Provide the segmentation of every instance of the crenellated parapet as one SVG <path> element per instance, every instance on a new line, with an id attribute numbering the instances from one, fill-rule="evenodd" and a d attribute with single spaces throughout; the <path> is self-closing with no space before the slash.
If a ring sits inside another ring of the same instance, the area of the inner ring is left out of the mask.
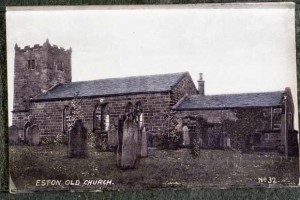
<path id="1" fill-rule="evenodd" d="M 34 46 L 30 46 L 28 45 L 23 48 L 19 47 L 18 44 L 15 44 L 15 51 L 18 52 L 24 52 L 40 50 L 48 49 L 49 50 L 58 51 L 62 53 L 70 53 L 72 52 L 72 48 L 71 47 L 67 49 L 63 48 L 64 47 L 59 47 L 56 45 L 51 45 L 48 39 L 47 39 L 45 43 L 42 44 L 44 45 L 36 44 L 32 45 Z"/>

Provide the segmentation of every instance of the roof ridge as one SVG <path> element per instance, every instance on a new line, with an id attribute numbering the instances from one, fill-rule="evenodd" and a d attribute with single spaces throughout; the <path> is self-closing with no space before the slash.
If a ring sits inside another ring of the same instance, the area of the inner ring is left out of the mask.
<path id="1" fill-rule="evenodd" d="M 72 91 L 79 91 L 81 97 L 110 95 L 125 94 L 150 93 L 157 92 L 168 92 L 172 90 L 172 86 L 176 86 L 184 77 L 190 76 L 188 72 L 174 72 L 176 73 L 157 74 L 138 76 L 121 77 L 91 80 L 74 82 L 61 84 L 58 86 L 49 90 L 44 94 L 38 97 L 38 99 L 59 99 L 71 97 L 73 96 Z"/>
<path id="2" fill-rule="evenodd" d="M 284 90 L 277 90 L 279 91 L 274 91 L 258 92 L 253 92 L 237 93 L 233 93 L 219 94 L 207 95 L 201 96 L 197 94 L 198 95 L 189 95 L 192 96 L 206 97 L 211 96 L 226 96 L 233 95 L 231 96 L 237 95 L 241 95 L 256 94 L 260 94 L 275 93 L 284 93 Z"/>
<path id="3" fill-rule="evenodd" d="M 62 85 L 70 85 L 76 83 L 74 84 L 79 83 L 90 82 L 104 80 L 114 80 L 119 79 L 130 78 L 147 77 L 160 76 L 167 75 L 171 75 L 182 74 L 182 76 L 180 78 L 181 80 L 184 74 L 189 74 L 189 72 L 187 71 L 184 72 L 180 72 L 170 73 L 159 74 L 143 75 L 130 76 L 120 77 L 106 78 L 100 79 L 88 80 L 82 81 L 78 81 L 67 83 L 62 83 Z"/>
<path id="4" fill-rule="evenodd" d="M 247 108 L 270 107 L 278 107 L 282 106 L 282 102 L 284 93 L 284 91 L 269 91 L 267 92 L 243 93 L 228 94 L 214 95 L 209 95 L 205 96 L 195 95 L 190 96 L 183 101 L 176 109 L 179 110 L 199 110 L 222 109 L 243 108 Z"/>

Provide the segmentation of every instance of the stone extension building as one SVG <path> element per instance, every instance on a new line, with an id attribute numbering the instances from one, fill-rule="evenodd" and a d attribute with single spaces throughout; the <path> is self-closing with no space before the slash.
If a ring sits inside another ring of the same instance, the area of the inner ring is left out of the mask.
<path id="1" fill-rule="evenodd" d="M 51 45 L 48 40 L 43 45 L 21 48 L 16 44 L 15 49 L 14 82 L 13 125 L 18 127 L 19 134 L 24 140 L 25 134 L 25 124 L 29 121 L 38 125 L 41 137 L 53 137 L 61 133 L 66 133 L 66 112 L 69 108 L 70 102 L 75 97 L 80 98 L 84 125 L 91 131 L 105 133 L 112 127 L 117 128 L 118 119 L 126 110 L 135 108 L 140 111 L 140 122 L 151 133 L 156 134 L 165 128 L 164 112 L 171 109 L 175 110 L 179 125 L 179 131 L 188 130 L 191 140 L 197 139 L 203 148 L 218 148 L 231 147 L 243 149 L 268 148 L 275 150 L 279 147 L 284 149 L 288 147 L 289 134 L 295 135 L 293 122 L 294 112 L 293 100 L 289 88 L 281 92 L 273 92 L 245 94 L 209 95 L 204 95 L 204 82 L 201 73 L 197 88 L 188 72 L 154 75 L 104 79 L 78 82 L 72 82 L 71 69 L 71 57 L 72 49 L 59 48 L 55 45 Z M 242 123 L 245 134 L 242 138 L 237 132 L 238 123 Z M 291 140 L 295 142 L 295 136 Z M 153 145 L 150 140 L 149 145 Z"/>

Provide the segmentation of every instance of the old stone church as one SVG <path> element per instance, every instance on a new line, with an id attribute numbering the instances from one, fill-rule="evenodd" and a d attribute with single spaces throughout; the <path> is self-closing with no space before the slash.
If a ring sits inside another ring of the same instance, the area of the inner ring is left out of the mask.
<path id="1" fill-rule="evenodd" d="M 75 96 L 81 99 L 81 106 L 83 118 L 83 123 L 89 131 L 99 131 L 106 134 L 110 128 L 117 129 L 118 117 L 128 109 L 138 109 L 140 118 L 139 123 L 145 127 L 149 133 L 149 146 L 159 146 L 158 136 L 167 124 L 163 115 L 167 110 L 174 110 L 178 122 L 177 129 L 181 134 L 181 143 L 185 146 L 189 146 L 196 138 L 202 148 L 221 149 L 227 148 L 255 150 L 289 151 L 289 146 L 297 144 L 297 133 L 294 129 L 294 107 L 290 89 L 286 88 L 282 91 L 258 93 L 230 94 L 226 95 L 204 95 L 204 81 L 201 73 L 199 79 L 197 88 L 188 72 L 115 78 L 76 82 L 72 82 L 71 70 L 72 72 L 71 59 L 72 49 L 66 49 L 50 44 L 48 40 L 42 45 L 27 46 L 22 48 L 15 46 L 14 83 L 13 124 L 18 130 L 20 140 L 26 140 L 25 129 L 25 124 L 29 122 L 38 126 L 40 138 L 53 137 L 66 131 L 66 111 L 69 107 L 70 102 Z"/>

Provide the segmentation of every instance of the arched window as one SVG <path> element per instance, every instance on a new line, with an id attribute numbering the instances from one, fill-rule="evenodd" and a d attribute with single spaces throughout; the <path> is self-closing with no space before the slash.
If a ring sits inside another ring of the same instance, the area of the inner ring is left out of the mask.
<path id="1" fill-rule="evenodd" d="M 65 106 L 63 109 L 62 116 L 62 131 L 65 135 L 66 134 L 68 130 L 67 119 L 68 116 L 67 116 L 69 112 L 70 108 L 69 110 L 69 106 Z"/>
<path id="2" fill-rule="evenodd" d="M 139 128 L 143 128 L 142 127 L 144 123 L 144 119 L 142 106 L 141 102 L 136 102 L 135 107 L 135 113 L 136 113 L 139 126 Z"/>
<path id="3" fill-rule="evenodd" d="M 104 127 L 105 125 L 105 130 L 108 131 L 110 123 L 109 120 L 109 114 L 106 114 L 104 124 L 105 122 Z"/>
<path id="4" fill-rule="evenodd" d="M 96 129 L 100 129 L 101 125 L 102 113 L 101 106 L 99 105 L 97 106 L 96 107 L 94 115 L 94 128 Z"/>
<path id="5" fill-rule="evenodd" d="M 104 103 L 102 104 L 97 104 L 95 107 L 95 108 L 93 116 L 93 129 L 96 130 L 104 131 L 108 131 L 110 123 L 109 116 L 109 110 L 108 103 Z"/>

